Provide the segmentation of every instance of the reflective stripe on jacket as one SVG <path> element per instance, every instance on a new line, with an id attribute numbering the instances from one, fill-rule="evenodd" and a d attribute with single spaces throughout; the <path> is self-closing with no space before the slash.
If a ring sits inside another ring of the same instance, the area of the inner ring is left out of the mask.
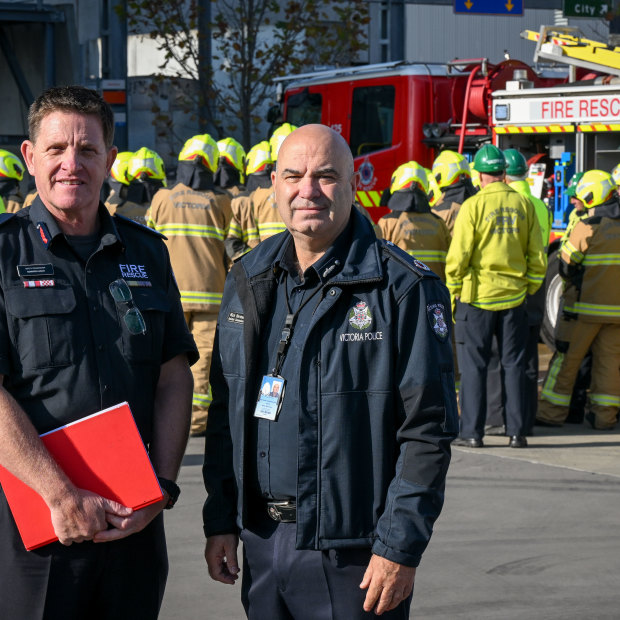
<path id="1" fill-rule="evenodd" d="M 620 218 L 595 216 L 577 221 L 569 237 L 561 243 L 561 260 L 566 266 L 566 271 L 572 272 L 577 283 L 578 295 L 569 302 L 565 299 L 564 311 L 580 315 L 580 320 L 592 322 L 620 323 L 620 255 Z"/>
<path id="2" fill-rule="evenodd" d="M 179 183 L 171 189 L 161 189 L 154 196 L 148 216 L 148 225 L 165 236 L 184 311 L 218 312 L 220 306 L 227 270 L 224 247 L 224 241 L 226 237 L 231 216 L 230 199 L 226 193 L 194 190 L 183 184 Z"/>

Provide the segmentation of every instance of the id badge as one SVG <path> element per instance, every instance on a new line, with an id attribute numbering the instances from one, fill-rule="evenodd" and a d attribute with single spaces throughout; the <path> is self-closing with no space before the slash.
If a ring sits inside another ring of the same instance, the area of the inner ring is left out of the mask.
<path id="1" fill-rule="evenodd" d="M 261 386 L 255 410 L 254 417 L 275 421 L 279 415 L 282 405 L 285 389 L 286 380 L 279 376 L 271 375 L 267 375 L 262 378 Z"/>

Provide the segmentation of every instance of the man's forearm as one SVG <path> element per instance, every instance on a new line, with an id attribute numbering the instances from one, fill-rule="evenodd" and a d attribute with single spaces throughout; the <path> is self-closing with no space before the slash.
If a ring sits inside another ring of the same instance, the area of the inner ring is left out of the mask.
<path id="1" fill-rule="evenodd" d="M 159 476 L 173 480 L 176 479 L 185 450 L 189 433 L 191 418 L 193 379 L 186 356 L 183 354 L 176 357 L 162 365 L 160 376 L 156 390 L 153 426 L 153 437 L 150 447 L 150 456 L 154 469 Z"/>
<path id="2" fill-rule="evenodd" d="M 75 492 L 74 486 L 43 445 L 36 430 L 21 407 L 4 387 L 0 386 L 0 463 L 7 469 L 43 497 L 49 507 L 54 505 L 62 498 Z"/>

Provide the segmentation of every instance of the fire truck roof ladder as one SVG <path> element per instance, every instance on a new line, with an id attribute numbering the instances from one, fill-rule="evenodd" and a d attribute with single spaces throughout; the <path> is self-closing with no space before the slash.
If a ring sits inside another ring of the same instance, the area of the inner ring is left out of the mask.
<path id="1" fill-rule="evenodd" d="M 405 61 L 400 60 L 390 62 L 364 65 L 345 67 L 314 71 L 301 74 L 294 74 L 286 76 L 278 77 L 272 79 L 273 83 L 288 81 L 311 78 L 328 78 L 343 75 L 363 73 L 386 69 L 394 68 L 405 63 Z"/>
<path id="2" fill-rule="evenodd" d="M 554 26 L 541 26 L 540 32 L 526 30 L 521 33 L 521 37 L 536 42 L 536 49 L 534 55 L 534 62 L 543 59 L 564 63 L 570 65 L 620 76 L 620 48 L 580 37 L 578 28 Z"/>

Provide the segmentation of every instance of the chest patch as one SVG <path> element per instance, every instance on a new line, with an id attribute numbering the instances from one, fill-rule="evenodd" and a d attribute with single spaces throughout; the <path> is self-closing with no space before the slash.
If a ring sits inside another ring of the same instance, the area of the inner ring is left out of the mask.
<path id="1" fill-rule="evenodd" d="M 349 314 L 349 322 L 353 329 L 362 330 L 368 329 L 372 324 L 373 319 L 368 306 L 365 302 L 359 302 L 354 305 Z"/>
<path id="2" fill-rule="evenodd" d="M 227 321 L 229 322 L 239 324 L 244 324 L 244 314 L 232 311 L 228 314 Z"/>
<path id="3" fill-rule="evenodd" d="M 124 264 L 119 264 L 121 274 L 124 279 L 148 279 L 149 277 L 146 270 L 144 265 Z"/>

